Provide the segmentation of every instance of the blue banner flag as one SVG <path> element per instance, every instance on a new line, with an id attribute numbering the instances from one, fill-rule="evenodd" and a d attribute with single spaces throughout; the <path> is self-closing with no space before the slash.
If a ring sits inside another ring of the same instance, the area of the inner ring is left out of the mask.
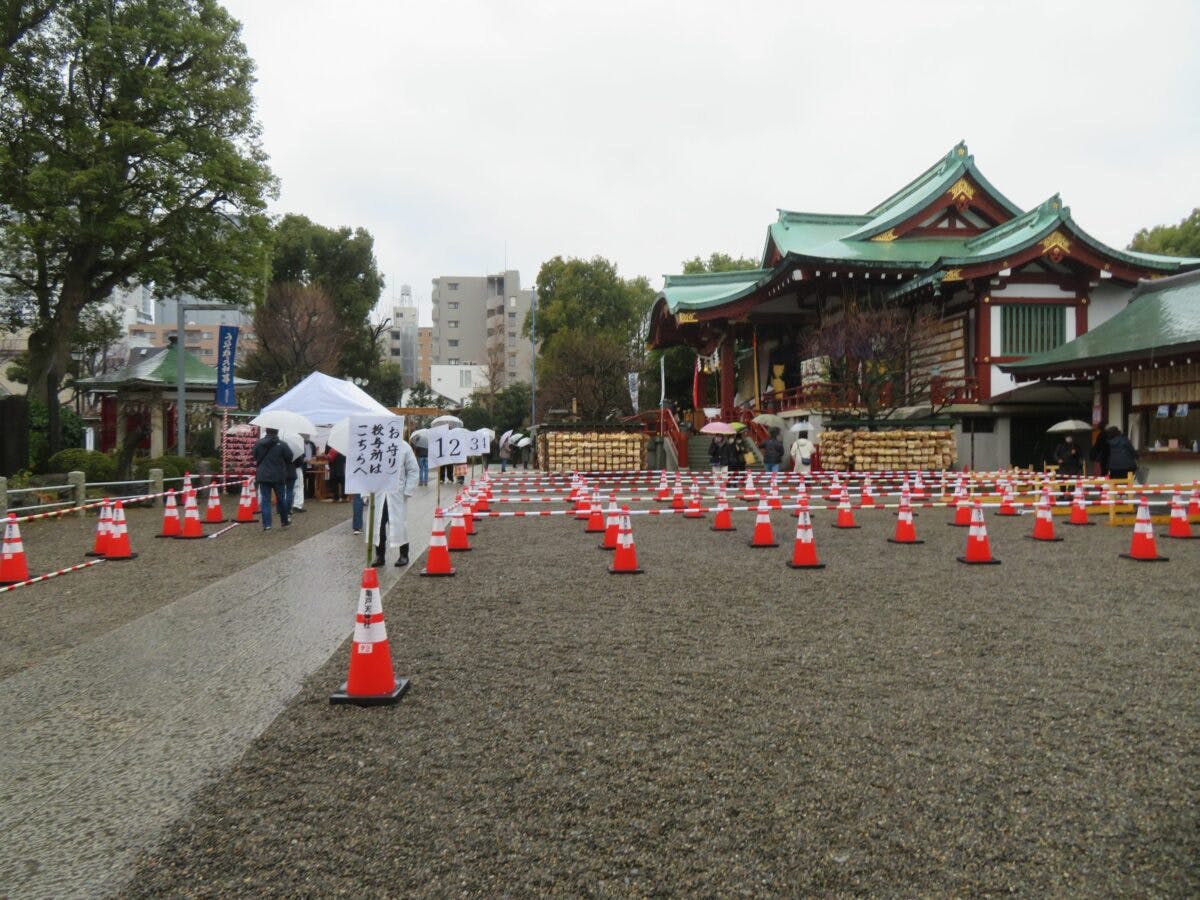
<path id="1" fill-rule="evenodd" d="M 235 396 L 234 377 L 237 338 L 239 330 L 237 326 L 222 325 L 219 329 L 218 346 L 216 406 L 220 408 L 236 408 L 237 404 Z"/>

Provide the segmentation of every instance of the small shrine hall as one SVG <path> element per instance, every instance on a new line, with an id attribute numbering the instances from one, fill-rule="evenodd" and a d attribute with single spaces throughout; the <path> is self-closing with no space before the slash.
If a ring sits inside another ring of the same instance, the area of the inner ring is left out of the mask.
<path id="1" fill-rule="evenodd" d="M 667 277 L 652 309 L 649 342 L 652 347 L 689 346 L 717 377 L 720 419 L 738 418 L 738 407 L 797 415 L 814 412 L 813 391 L 827 375 L 822 360 L 804 358 L 804 337 L 851 299 L 920 310 L 926 325 L 905 366 L 927 387 L 924 408 L 971 424 L 971 462 L 978 467 L 1031 464 L 1046 426 L 1057 418 L 1090 412 L 1092 384 L 1062 379 L 1021 383 L 999 367 L 1064 345 L 1124 309 L 1137 282 L 1200 268 L 1200 261 L 1111 248 L 1083 231 L 1057 194 L 1026 211 L 1000 192 L 982 173 L 963 142 L 865 214 L 781 211 L 768 228 L 760 269 Z M 752 348 L 751 364 L 735 365 L 738 345 Z"/>

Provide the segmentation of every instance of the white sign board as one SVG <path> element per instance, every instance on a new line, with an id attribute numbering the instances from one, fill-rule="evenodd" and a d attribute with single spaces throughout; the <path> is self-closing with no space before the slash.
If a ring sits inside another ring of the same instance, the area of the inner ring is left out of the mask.
<path id="1" fill-rule="evenodd" d="M 349 450 L 347 454 L 345 478 L 347 494 L 366 494 L 397 489 L 400 482 L 401 457 L 400 448 L 404 441 L 404 416 L 353 415 L 349 417 Z"/>
<path id="2" fill-rule="evenodd" d="M 486 428 L 482 428 L 474 432 L 468 432 L 469 437 L 468 442 L 468 456 L 481 456 L 490 453 L 490 433 Z"/>
<path id="3" fill-rule="evenodd" d="M 474 433 L 463 429 L 453 429 L 443 426 L 428 429 L 428 463 L 429 467 L 466 463 L 468 450 L 466 437 Z"/>

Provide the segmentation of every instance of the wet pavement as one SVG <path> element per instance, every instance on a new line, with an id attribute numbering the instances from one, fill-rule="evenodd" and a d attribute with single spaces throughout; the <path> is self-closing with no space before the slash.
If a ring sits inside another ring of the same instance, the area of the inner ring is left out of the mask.
<path id="1" fill-rule="evenodd" d="M 345 522 L 77 647 L 57 653 L 52 593 L 45 611 L 46 660 L 0 682 L 0 897 L 96 896 L 117 892 L 130 875 L 135 856 L 157 840 L 164 828 L 183 813 L 193 792 L 237 758 L 297 692 L 305 677 L 320 667 L 351 633 L 366 545 Z M 431 484 L 409 501 L 408 520 L 414 570 L 428 544 L 436 491 Z M 384 595 L 405 573 L 393 567 L 394 551 L 389 551 L 389 565 L 379 570 Z"/>

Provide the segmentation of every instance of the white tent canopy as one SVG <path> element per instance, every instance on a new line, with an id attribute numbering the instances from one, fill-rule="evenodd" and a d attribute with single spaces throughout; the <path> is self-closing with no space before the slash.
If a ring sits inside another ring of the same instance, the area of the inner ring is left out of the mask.
<path id="1" fill-rule="evenodd" d="M 299 413 L 307 417 L 319 426 L 329 426 L 350 415 L 391 415 L 390 411 L 353 383 L 318 372 L 314 372 L 294 387 L 267 405 L 263 406 L 262 411 L 283 410 Z"/>

